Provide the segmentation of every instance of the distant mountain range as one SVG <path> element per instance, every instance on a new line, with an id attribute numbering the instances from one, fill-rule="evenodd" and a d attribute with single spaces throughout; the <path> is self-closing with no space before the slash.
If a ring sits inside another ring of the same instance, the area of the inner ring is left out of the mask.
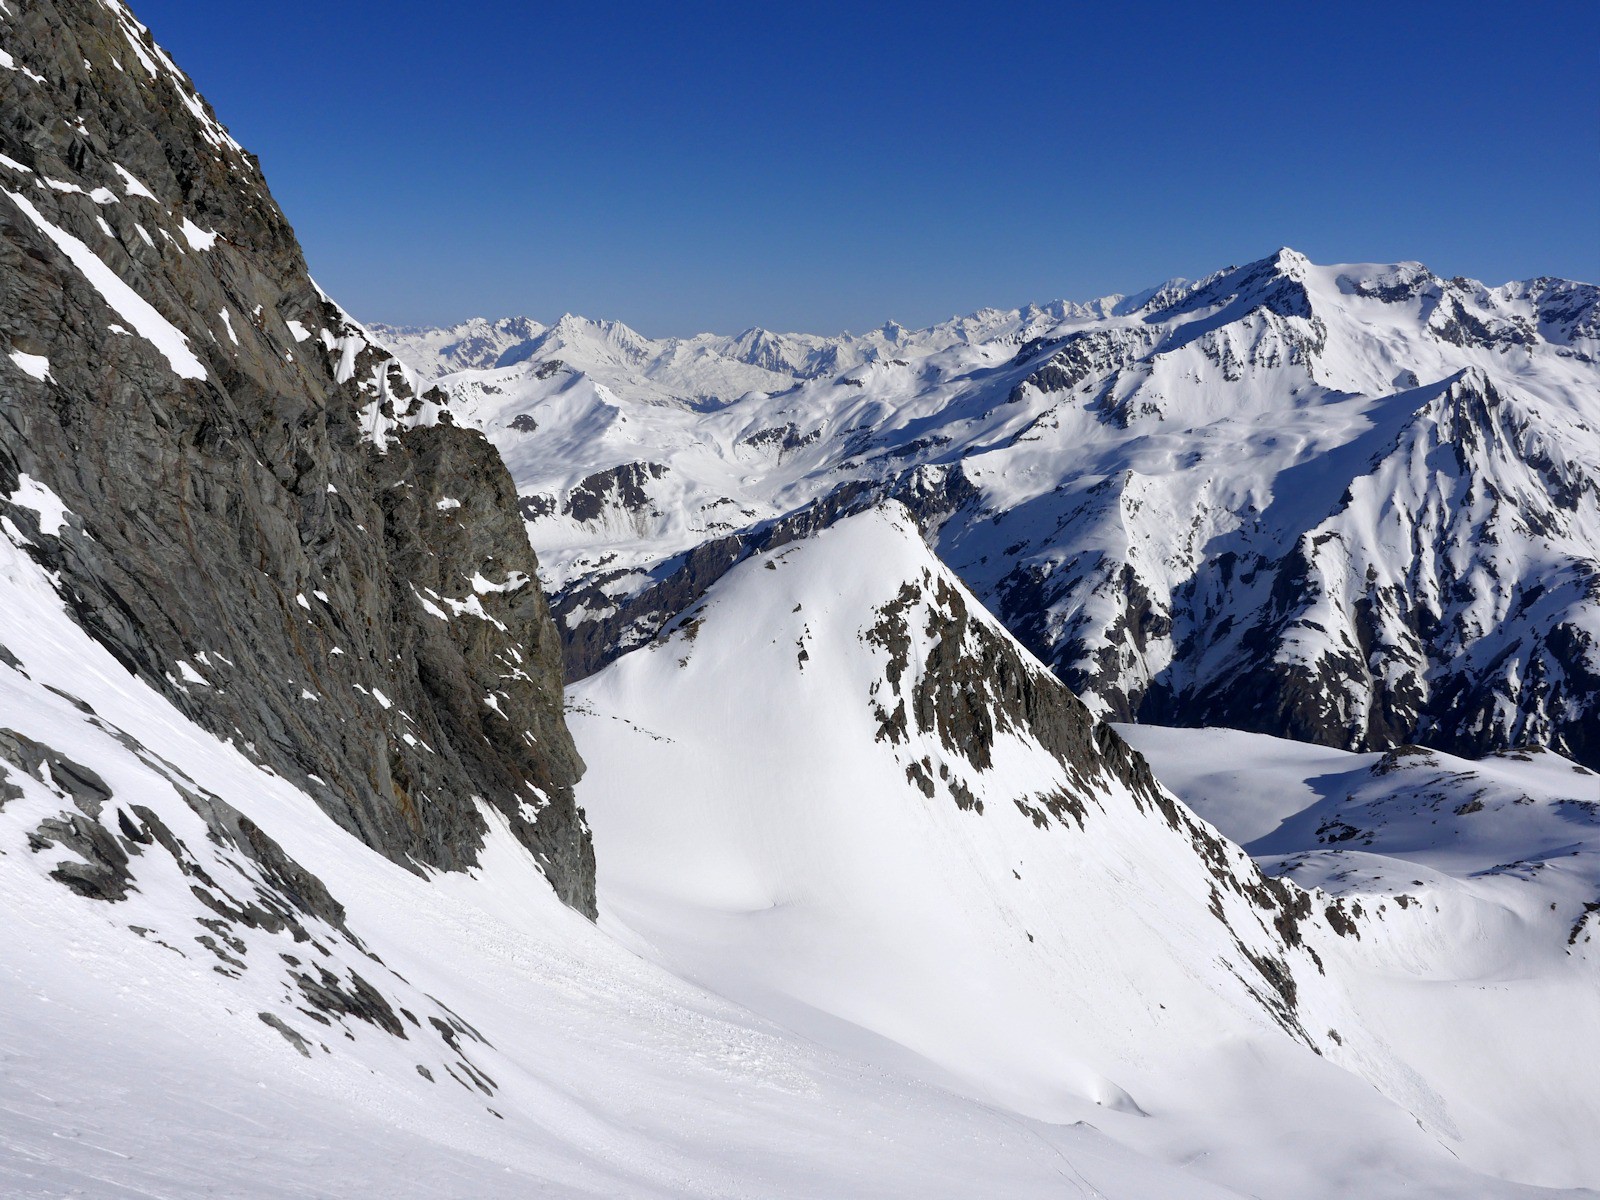
<path id="1" fill-rule="evenodd" d="M 0 0 L 0 1196 L 13 1197 L 670 1197 L 1410 1200 L 1419 1195 L 1527 1200 L 1600 1185 L 1600 791 L 1596 753 L 1596 291 L 1550 279 L 1492 289 L 1407 266 L 1316 267 L 1292 252 L 1144 293 L 831 338 L 763 332 L 653 342 L 616 323 L 501 321 L 446 331 L 366 329 L 319 289 L 257 165 L 121 0 Z"/>
<path id="2" fill-rule="evenodd" d="M 490 321 L 480 317 L 448 328 L 372 324 L 370 328 L 399 359 L 429 378 L 459 370 L 500 368 L 531 361 L 546 362 L 562 353 L 602 379 L 609 376 L 636 389 L 655 387 L 656 393 L 715 407 L 751 391 L 787 388 L 796 381 L 828 377 L 865 363 L 898 357 L 917 357 L 950 347 L 1047 330 L 1065 321 L 1108 316 L 1134 302 L 1116 295 L 1085 305 L 1063 302 L 1006 311 L 986 309 L 924 329 L 909 330 L 892 321 L 866 334 L 819 335 L 775 332 L 755 327 L 733 336 L 702 334 L 688 338 L 650 339 L 619 322 L 597 320 L 566 314 L 549 327 L 524 316 Z"/>
<path id="3" fill-rule="evenodd" d="M 614 322 L 475 322 L 447 331 L 383 331 L 398 357 L 439 378 L 458 410 L 487 432 L 510 464 L 567 643 L 568 674 L 579 678 L 655 632 L 741 555 L 892 495 L 916 512 L 932 547 L 1099 714 L 1169 723 L 1216 723 L 1363 750 L 1415 741 L 1472 754 L 1532 743 L 1600 764 L 1600 291 L 1588 284 L 1546 278 L 1496 287 L 1437 277 L 1417 263 L 1318 266 L 1285 249 L 1257 262 L 1125 297 L 980 312 L 927 328 L 824 338 L 763 332 L 651 341 Z"/>

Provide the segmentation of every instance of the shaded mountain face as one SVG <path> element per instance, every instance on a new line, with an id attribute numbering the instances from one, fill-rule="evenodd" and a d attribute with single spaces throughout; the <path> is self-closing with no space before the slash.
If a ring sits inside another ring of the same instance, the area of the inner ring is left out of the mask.
<path id="1" fill-rule="evenodd" d="M 1596 764 L 1600 663 L 1600 295 L 1593 286 L 1545 278 L 1496 288 L 1437 277 L 1418 264 L 1318 266 L 1287 249 L 1259 262 L 1130 297 L 985 315 L 897 337 L 903 353 L 874 352 L 827 376 L 786 375 L 769 390 L 717 399 L 674 398 L 660 376 L 617 371 L 615 354 L 568 338 L 558 359 L 529 342 L 525 362 L 446 375 L 441 385 L 504 452 L 545 566 L 571 677 L 583 677 L 647 638 L 742 557 L 890 497 L 912 509 L 934 548 L 1023 641 L 1099 714 L 1176 723 L 1219 723 L 1360 750 L 1416 742 L 1473 754 L 1532 743 Z"/>
<path id="2" fill-rule="evenodd" d="M 76 620 L 127 669 L 194 721 L 306 790 L 335 821 L 393 860 L 416 869 L 472 866 L 485 832 L 485 806 L 501 814 L 569 905 L 594 912 L 592 850 L 571 790 L 582 768 L 562 721 L 559 647 L 505 468 L 481 434 L 465 428 L 316 287 L 254 160 L 231 138 L 193 87 L 120 3 L 60 0 L 8 12 L 0 101 L 0 531 L 48 575 Z M 25 660 L 28 628 L 5 621 L 0 659 Z M 15 749 L 0 753 L 23 770 L 45 750 Z"/>
<path id="3" fill-rule="evenodd" d="M 1180 589 L 1182 657 L 1146 693 L 1138 712 L 1147 719 L 1227 725 L 1350 747 L 1389 747 L 1413 741 L 1477 752 L 1524 746 L 1554 746 L 1579 761 L 1600 762 L 1600 564 L 1595 559 L 1599 478 L 1593 432 L 1579 416 L 1470 369 L 1397 404 L 1400 427 L 1323 519 L 1304 532 L 1281 558 L 1226 551 Z"/>

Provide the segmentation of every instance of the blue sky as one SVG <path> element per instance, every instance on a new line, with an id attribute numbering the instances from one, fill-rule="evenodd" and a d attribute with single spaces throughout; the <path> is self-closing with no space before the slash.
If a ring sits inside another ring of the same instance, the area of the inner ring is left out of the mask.
<path id="1" fill-rule="evenodd" d="M 1132 291 L 1174 275 L 1195 276 L 1290 245 L 1321 262 L 1420 259 L 1441 273 L 1497 281 L 1546 274 L 1600 280 L 1600 5 L 1590 3 L 1074 4 L 423 4 L 404 0 L 134 1 L 134 9 L 195 79 L 238 138 L 259 156 L 323 286 L 364 319 L 434 323 L 522 312 L 547 321 L 566 311 L 621 319 L 652 336 L 761 326 L 827 332 L 896 320 L 917 326 L 980 307 Z"/>

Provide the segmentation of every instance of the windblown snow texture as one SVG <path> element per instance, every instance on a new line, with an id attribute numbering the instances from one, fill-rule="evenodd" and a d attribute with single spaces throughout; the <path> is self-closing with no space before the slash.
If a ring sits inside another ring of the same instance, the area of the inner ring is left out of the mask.
<path id="1" fill-rule="evenodd" d="M 571 677 L 583 677 L 661 628 L 735 560 L 890 496 L 912 508 L 940 556 L 1099 714 L 1170 723 L 1218 723 L 1359 750 L 1418 742 L 1468 754 L 1538 744 L 1600 766 L 1600 365 L 1600 295 L 1593 286 L 1546 278 L 1494 288 L 1436 277 L 1418 264 L 1317 266 L 1288 249 L 1259 262 L 1130 297 L 974 315 L 927 329 L 818 340 L 765 334 L 650 342 L 624 327 L 569 318 L 529 336 L 512 322 L 402 335 L 402 354 L 433 373 L 506 455 L 547 571 Z"/>

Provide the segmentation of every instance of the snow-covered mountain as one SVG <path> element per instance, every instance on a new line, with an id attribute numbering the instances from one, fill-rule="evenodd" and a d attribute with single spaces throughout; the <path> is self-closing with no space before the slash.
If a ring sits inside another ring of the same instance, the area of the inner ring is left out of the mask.
<path id="1" fill-rule="evenodd" d="M 418 875 L 384 859 L 325 818 L 312 797 L 186 720 L 79 628 L 25 546 L 4 558 L 5 600 L 27 628 L 1 672 L 1 898 L 6 916 L 0 1181 L 10 1195 L 228 1192 L 245 1195 L 627 1195 L 1057 1195 L 1064 1177 L 1107 1197 L 1524 1195 L 1594 1179 L 1591 1128 L 1594 956 L 1532 892 L 1520 937 L 1491 926 L 1501 971 L 1538 969 L 1539 987 L 1439 1012 L 1440 988 L 1481 993 L 1484 921 L 1462 922 L 1448 875 L 1321 896 L 1271 879 L 1175 800 L 929 555 L 908 515 L 868 513 L 739 566 L 670 632 L 587 681 L 572 703 L 601 867 L 599 930 L 557 903 L 535 860 L 497 813 L 472 872 Z M 1499 1052 L 1452 1065 L 1439 1046 L 1533 994 L 1556 1019 L 1508 1045 L 1535 1056 L 1511 1064 Z"/>
<path id="2" fill-rule="evenodd" d="M 595 829 L 603 926 L 621 929 L 650 958 L 825 1045 L 937 1080 L 1013 1111 L 1060 1124 L 1083 1119 L 1169 1162 L 1198 1141 L 1219 1147 L 1248 1125 L 1263 1142 L 1302 1146 L 1292 1160 L 1264 1151 L 1255 1166 L 1190 1163 L 1201 1176 L 1253 1194 L 1376 1194 L 1415 1172 L 1404 1123 L 1478 1170 L 1557 1187 L 1593 1179 L 1600 1165 L 1587 1132 L 1600 1117 L 1600 1094 L 1587 1069 L 1600 1049 L 1595 913 L 1600 889 L 1600 777 L 1549 752 L 1469 763 L 1424 750 L 1359 755 L 1241 733 L 1125 727 L 1195 805 L 1309 890 L 1284 887 L 1182 806 L 928 552 L 909 513 L 890 505 L 740 562 L 666 631 L 573 689 L 573 731 L 591 767 L 582 792 Z M 1339 1142 L 1355 1129 L 1364 1154 L 1302 1147 L 1307 1130 Z M 1506 1034 L 1467 1059 L 1459 1051 L 1475 1022 Z M 1329 1067 L 1374 1089 L 1365 1100 L 1343 1093 Z M 1474 1195 L 1486 1180 L 1449 1184 Z"/>
<path id="3" fill-rule="evenodd" d="M 1233 732 L 1131 729 L 1180 794 L 1013 634 L 982 599 L 1008 598 L 1006 567 L 1074 548 L 1050 507 L 1114 478 L 1034 479 L 1075 442 L 1157 463 L 1161 436 L 1097 403 L 1045 401 L 1085 339 L 1169 337 L 1216 318 L 1218 280 L 1087 306 L 983 314 L 915 335 L 890 327 L 861 339 L 695 339 L 669 348 L 583 321 L 416 337 L 429 355 L 516 359 L 433 389 L 318 289 L 254 162 L 120 0 L 45 0 L 0 8 L 0 709 L 0 1192 L 8 1196 L 681 1196 L 1528 1197 L 1597 1184 L 1596 777 L 1553 752 L 1466 762 L 1416 747 L 1367 757 Z M 1562 669 L 1588 618 L 1568 565 L 1593 521 L 1578 382 L 1590 368 L 1592 300 L 1554 284 L 1476 299 L 1438 327 L 1476 360 L 1390 399 L 1429 471 L 1370 476 L 1399 510 L 1516 552 L 1447 555 L 1453 605 L 1474 562 L 1547 583 L 1508 616 Z M 1383 403 L 1322 384 L 1277 488 L 1320 447 L 1355 445 Z M 1236 286 L 1294 310 L 1290 276 L 1331 313 L 1326 272 L 1283 258 Z M 595 666 L 563 702 L 560 635 L 537 579 L 560 579 L 568 649 Z M 1481 346 L 1495 309 L 1542 314 L 1499 360 Z M 556 453 L 571 459 L 552 484 L 519 495 L 511 471 L 552 470 Z M 983 559 L 982 522 L 1034 537 Z M 781 395 L 732 389 L 744 371 L 784 380 Z M 1205 441 L 1195 412 L 1167 453 Z M 1288 436 L 1263 381 L 1260 422 Z M 1360 303 L 1409 305 L 1400 283 Z"/>
<path id="4" fill-rule="evenodd" d="M 1061 301 L 1007 311 L 988 309 L 911 331 L 892 321 L 861 336 L 847 333 L 831 336 L 775 332 L 755 327 L 733 336 L 703 334 L 687 338 L 649 339 L 621 322 L 594 320 L 567 314 L 549 327 L 524 316 L 491 321 L 479 317 L 448 328 L 372 324 L 371 329 L 399 359 L 428 380 L 463 370 L 489 370 L 531 362 L 551 372 L 569 364 L 589 377 L 635 397 L 649 397 L 700 408 L 718 408 L 754 391 L 775 391 L 874 362 L 919 358 L 951 347 L 998 339 L 1025 340 L 1068 321 L 1108 316 L 1131 302 L 1120 295 L 1082 304 Z"/>
<path id="5" fill-rule="evenodd" d="M 486 430 L 510 465 L 566 638 L 569 675 L 581 678 L 659 628 L 739 557 L 891 495 L 910 505 L 940 556 L 1099 713 L 1172 723 L 1213 722 L 1359 749 L 1414 741 L 1476 753 L 1532 743 L 1600 763 L 1600 415 L 1600 291 L 1589 285 L 1546 279 L 1495 287 L 1436 277 L 1418 264 L 1318 266 L 1288 250 L 1195 283 L 1177 281 L 1129 299 L 992 314 L 907 337 L 917 350 L 707 405 L 596 365 L 571 342 L 558 359 L 533 348 L 517 365 L 448 374 L 442 382 L 466 417 Z"/>
<path id="6" fill-rule="evenodd" d="M 1094 1129 L 1032 1120 L 921 1077 L 823 1047 L 647 962 L 558 902 L 540 865 L 503 815 L 480 803 L 487 830 L 471 872 L 416 872 L 390 861 L 331 822 L 311 795 L 187 719 L 171 702 L 126 671 L 74 621 L 51 579 L 10 527 L 0 542 L 0 600 L 9 619 L 0 656 L 0 907 L 6 933 L 0 972 L 0 1192 L 9 1197 L 95 1196 L 396 1197 L 652 1196 L 970 1195 L 977 1180 L 1017 1196 L 1055 1194 L 1065 1162 L 1109 1196 L 1236 1196 Z M 1410 1178 L 1471 1180 L 1406 1119 L 1363 1091 L 1364 1103 L 1406 1142 L 1392 1157 Z"/>

